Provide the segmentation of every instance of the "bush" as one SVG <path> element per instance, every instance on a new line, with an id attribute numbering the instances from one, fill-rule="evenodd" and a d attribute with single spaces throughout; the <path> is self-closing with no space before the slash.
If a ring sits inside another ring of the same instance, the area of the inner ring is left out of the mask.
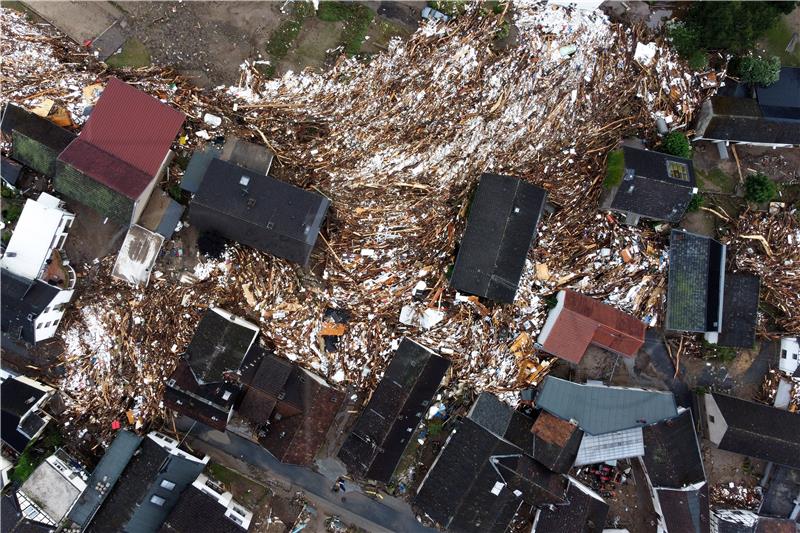
<path id="1" fill-rule="evenodd" d="M 428 2 L 429 6 L 434 9 L 449 16 L 454 17 L 464 13 L 466 11 L 467 3 L 465 0 L 432 0 Z"/>
<path id="2" fill-rule="evenodd" d="M 624 156 L 622 150 L 616 150 L 608 153 L 606 164 L 606 176 L 603 182 L 603 186 L 609 189 L 619 185 L 621 183 L 624 172 Z"/>
<path id="3" fill-rule="evenodd" d="M 323 21 L 334 22 L 343 21 L 350 15 L 352 4 L 344 2 L 332 1 L 320 1 L 316 16 Z"/>
<path id="4" fill-rule="evenodd" d="M 736 358 L 737 354 L 736 350 L 734 348 L 721 346 L 717 344 L 713 344 L 703 340 L 702 343 L 703 350 L 702 348 L 703 357 L 707 359 L 715 359 L 723 363 L 727 363 L 731 362 Z"/>
<path id="5" fill-rule="evenodd" d="M 703 70 L 707 68 L 709 63 L 707 54 L 705 51 L 697 50 L 690 55 L 688 59 L 688 66 L 693 70 Z"/>
<path id="6" fill-rule="evenodd" d="M 341 44 L 344 49 L 345 53 L 352 56 L 358 53 L 365 39 L 375 15 L 371 9 L 364 5 L 348 2 L 330 2 L 320 2 L 317 15 L 321 20 L 331 22 L 344 22 L 344 27 L 341 34 Z"/>
<path id="7" fill-rule="evenodd" d="M 747 56 L 739 59 L 736 71 L 743 82 L 767 86 L 777 82 L 779 78 L 781 66 L 780 61 L 777 57 L 763 58 L 752 56 Z"/>
<path id="8" fill-rule="evenodd" d="M 703 204 L 704 201 L 702 196 L 698 194 L 694 194 L 687 207 L 687 212 L 693 212 L 698 211 Z"/>
<path id="9" fill-rule="evenodd" d="M 668 25 L 667 32 L 673 46 L 680 55 L 685 58 L 690 58 L 697 53 L 706 54 L 700 49 L 699 38 L 695 30 L 689 27 L 684 22 L 676 22 Z"/>
<path id="10" fill-rule="evenodd" d="M 756 203 L 763 203 L 771 201 L 777 193 L 777 188 L 774 182 L 768 177 L 761 173 L 756 173 L 748 176 L 745 181 L 745 198 L 750 201 Z"/>
<path id="11" fill-rule="evenodd" d="M 508 37 L 510 33 L 510 23 L 506 20 L 504 20 L 499 28 L 496 30 L 493 38 L 496 40 L 500 40 L 504 39 Z"/>
<path id="12" fill-rule="evenodd" d="M 691 158 L 692 152 L 691 146 L 687 137 L 684 133 L 677 131 L 673 131 L 666 135 L 660 147 L 660 151 L 675 156 L 685 158 Z"/>
<path id="13" fill-rule="evenodd" d="M 293 3 L 293 10 L 291 18 L 282 22 L 276 30 L 274 31 L 266 45 L 265 49 L 274 59 L 281 59 L 285 57 L 299 34 L 304 21 L 308 16 L 313 15 L 313 7 L 309 2 L 301 1 Z"/>

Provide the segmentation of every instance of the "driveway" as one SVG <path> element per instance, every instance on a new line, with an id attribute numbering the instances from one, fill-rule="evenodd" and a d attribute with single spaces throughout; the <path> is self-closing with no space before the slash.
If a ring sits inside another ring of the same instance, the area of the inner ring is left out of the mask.
<path id="1" fill-rule="evenodd" d="M 348 491 L 344 495 L 331 491 L 331 482 L 326 477 L 307 468 L 282 463 L 259 445 L 229 432 L 218 432 L 184 417 L 175 420 L 179 431 L 190 431 L 186 439 L 192 448 L 223 462 L 225 458 L 219 458 L 220 452 L 227 457 L 229 463 L 233 459 L 264 473 L 269 477 L 290 485 L 293 490 L 302 490 L 309 500 L 328 513 L 337 515 L 344 521 L 373 532 L 405 532 L 434 533 L 435 530 L 422 526 L 417 520 L 409 505 L 402 500 L 387 495 L 381 500 L 375 500 L 362 493 L 356 491 L 356 487 L 348 486 Z"/>

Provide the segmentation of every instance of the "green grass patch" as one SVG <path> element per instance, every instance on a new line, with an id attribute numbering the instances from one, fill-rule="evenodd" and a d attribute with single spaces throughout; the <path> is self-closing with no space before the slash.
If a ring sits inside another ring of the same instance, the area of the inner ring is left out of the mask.
<path id="1" fill-rule="evenodd" d="M 110 56 L 105 62 L 110 66 L 116 68 L 137 68 L 149 66 L 151 63 L 151 57 L 149 52 L 142 42 L 135 38 L 130 38 L 123 45 L 121 51 Z"/>
<path id="2" fill-rule="evenodd" d="M 699 170 L 697 171 L 698 183 L 699 186 L 704 189 L 711 189 L 708 184 L 713 184 L 720 192 L 729 193 L 734 193 L 736 186 L 736 180 L 718 168 L 715 168 L 707 172 Z"/>
<path id="3" fill-rule="evenodd" d="M 47 426 L 44 433 L 40 439 L 29 444 L 20 456 L 15 466 L 10 475 L 11 480 L 21 485 L 45 459 L 54 453 L 63 444 L 63 439 L 57 428 L 51 424 Z"/>
<path id="4" fill-rule="evenodd" d="M 432 0 L 427 3 L 430 7 L 440 12 L 453 17 L 463 14 L 466 10 L 467 6 L 466 0 Z M 500 3 L 492 3 L 496 5 Z"/>
<path id="5" fill-rule="evenodd" d="M 218 463 L 210 463 L 207 468 L 212 477 L 217 481 L 227 486 L 228 487 L 240 479 L 241 476 L 236 472 Z"/>
<path id="6" fill-rule="evenodd" d="M 309 2 L 301 1 L 292 3 L 292 12 L 291 17 L 287 20 L 283 21 L 270 37 L 265 48 L 267 52 L 273 59 L 278 60 L 283 59 L 288 53 L 298 36 L 303 25 L 305 19 L 313 14 L 313 5 Z"/>
<path id="7" fill-rule="evenodd" d="M 789 66 L 800 67 L 800 43 L 795 45 L 794 52 L 788 53 L 785 49 L 792 37 L 793 32 L 787 23 L 785 18 L 781 18 L 771 29 L 767 31 L 762 44 L 766 51 L 766 57 L 775 56 L 779 58 L 783 66 Z"/>
<path id="8" fill-rule="evenodd" d="M 716 360 L 723 363 L 730 363 L 736 358 L 737 352 L 734 348 L 721 346 L 707 342 L 708 341 L 702 340 L 702 354 L 703 358 Z"/>
<path id="9" fill-rule="evenodd" d="M 344 27 L 340 36 L 340 43 L 343 47 L 346 54 L 351 56 L 358 54 L 368 33 L 375 14 L 371 9 L 364 5 L 350 2 L 339 2 L 329 1 L 320 3 L 317 15 L 321 20 L 328 22 L 344 22 Z"/>
<path id="10" fill-rule="evenodd" d="M 622 150 L 616 150 L 608 153 L 606 164 L 606 175 L 602 185 L 606 188 L 610 189 L 617 186 L 621 183 L 624 172 L 624 155 Z"/>

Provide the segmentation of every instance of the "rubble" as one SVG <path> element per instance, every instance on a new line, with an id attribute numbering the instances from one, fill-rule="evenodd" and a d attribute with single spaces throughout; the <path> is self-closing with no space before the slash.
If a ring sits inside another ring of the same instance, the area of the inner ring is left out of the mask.
<path id="1" fill-rule="evenodd" d="M 759 508 L 763 496 L 760 486 L 748 487 L 731 482 L 727 483 L 720 483 L 710 486 L 709 491 L 709 498 L 711 505 L 717 508 L 728 508 L 745 509 L 755 511 Z"/>
<path id="2" fill-rule="evenodd" d="M 407 41 L 396 40 L 368 63 L 342 57 L 328 73 L 289 73 L 277 80 L 263 80 L 252 64 L 244 64 L 241 85 L 203 93 L 167 69 L 144 69 L 114 73 L 186 112 L 189 118 L 182 147 L 195 148 L 211 135 L 203 118 L 209 114 L 222 118 L 213 135 L 254 135 L 273 150 L 288 178 L 297 185 L 318 190 L 334 201 L 321 248 L 312 258 L 315 275 L 300 271 L 289 263 L 239 246 L 230 247 L 221 259 L 204 261 L 181 284 L 156 275 L 147 288 L 131 288 L 109 279 L 112 258 L 103 259 L 98 277 L 84 291 L 65 325 L 64 383 L 74 427 L 91 423 L 103 431 L 134 404 L 141 420 L 161 417 L 160 389 L 193 332 L 202 308 L 212 304 L 259 322 L 262 332 L 278 353 L 329 377 L 367 388 L 375 385 L 400 338 L 407 335 L 453 359 L 450 386 L 492 391 L 515 403 L 517 389 L 543 376 L 553 360 L 532 348 L 510 347 L 523 332 L 534 340 L 546 317 L 548 297 L 561 288 L 572 288 L 603 300 L 654 325 L 659 323 L 666 283 L 666 232 L 622 225 L 615 216 L 597 212 L 606 155 L 626 135 L 654 138 L 656 116 L 677 128 L 686 128 L 703 98 L 716 90 L 686 69 L 662 41 L 653 42 L 652 66 L 645 71 L 633 56 L 637 43 L 653 41 L 644 28 L 626 29 L 610 23 L 603 14 L 551 6 L 521 5 L 515 7 L 520 42 L 512 49 L 496 52 L 491 41 L 498 17 L 464 16 L 449 25 L 426 24 Z M 542 220 L 513 305 L 491 306 L 448 289 L 447 273 L 454 260 L 456 243 L 465 223 L 471 190 L 484 170 L 517 175 L 547 189 L 554 212 Z M 86 105 L 82 89 L 102 81 L 109 72 L 78 48 L 4 9 L 1 13 L 9 34 L 20 37 L 2 41 L 7 97 L 29 107 L 38 105 L 45 96 L 65 105 L 79 125 Z M 346 308 L 351 316 L 334 352 L 326 351 L 322 333 L 328 308 Z M 426 322 L 398 320 L 404 307 Z"/>

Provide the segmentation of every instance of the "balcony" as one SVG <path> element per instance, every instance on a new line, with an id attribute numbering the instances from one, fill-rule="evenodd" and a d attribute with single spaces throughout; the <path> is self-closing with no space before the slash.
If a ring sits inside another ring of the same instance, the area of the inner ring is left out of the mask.
<path id="1" fill-rule="evenodd" d="M 42 280 L 63 290 L 69 290 L 75 288 L 76 276 L 74 269 L 69 265 L 65 254 L 61 250 L 54 249 L 44 268 L 41 278 Z"/>

